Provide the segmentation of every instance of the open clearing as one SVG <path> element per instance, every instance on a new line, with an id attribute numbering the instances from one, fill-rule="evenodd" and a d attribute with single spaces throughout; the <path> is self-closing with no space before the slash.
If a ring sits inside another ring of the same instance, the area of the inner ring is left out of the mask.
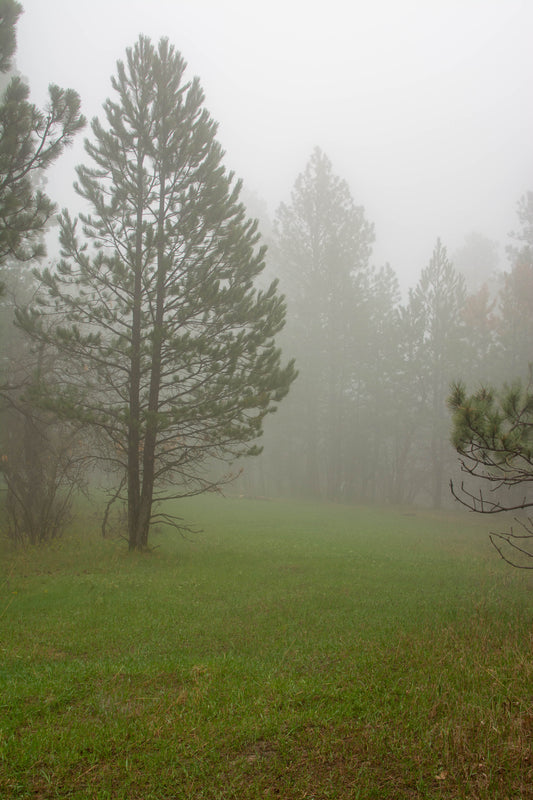
<path id="1" fill-rule="evenodd" d="M 452 798 L 533 798 L 533 574 L 507 567 L 489 546 L 487 520 L 456 514 L 416 514 L 328 505 L 205 497 L 181 503 L 181 513 L 204 530 L 186 539 L 164 530 L 153 536 L 154 552 L 144 555 L 128 554 L 123 540 L 101 540 L 96 523 L 86 522 L 49 548 L 2 554 L 0 601 L 0 794 L 1 798 L 237 799 Z"/>

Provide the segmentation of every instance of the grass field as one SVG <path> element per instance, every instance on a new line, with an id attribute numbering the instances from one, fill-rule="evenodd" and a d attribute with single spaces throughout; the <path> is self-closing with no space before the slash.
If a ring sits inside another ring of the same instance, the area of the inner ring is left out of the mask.
<path id="1" fill-rule="evenodd" d="M 181 512 L 204 529 L 187 540 L 164 531 L 154 534 L 152 554 L 127 554 L 124 541 L 100 539 L 96 524 L 88 520 L 50 548 L 3 554 L 0 596 L 0 798 L 199 799 L 207 800 L 401 798 L 533 798 L 533 574 L 507 567 L 489 546 L 486 521 L 471 516 L 419 513 L 413 515 L 339 506 L 206 497 L 181 503 Z"/>

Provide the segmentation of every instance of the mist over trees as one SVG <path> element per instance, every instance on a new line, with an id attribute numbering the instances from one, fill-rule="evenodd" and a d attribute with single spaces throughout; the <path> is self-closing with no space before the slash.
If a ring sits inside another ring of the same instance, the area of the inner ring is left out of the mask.
<path id="1" fill-rule="evenodd" d="M 29 89 L 16 74 L 8 83 L 0 107 L 0 269 L 5 291 L 0 317 L 3 379 L 2 464 L 11 539 L 35 542 L 54 537 L 64 524 L 73 494 L 85 485 L 84 466 L 97 463 L 104 469 L 111 498 L 127 508 L 127 536 L 131 550 L 146 548 L 152 523 L 159 519 L 181 527 L 158 503 L 227 486 L 243 494 L 312 497 L 329 501 L 441 507 L 453 501 L 447 486 L 452 475 L 457 488 L 461 468 L 474 479 L 493 480 L 501 453 L 526 463 L 520 482 L 514 466 L 500 484 L 515 487 L 529 476 L 530 386 L 515 381 L 528 373 L 533 329 L 533 192 L 518 202 L 518 226 L 506 251 L 510 269 L 501 273 L 497 243 L 472 231 L 452 257 L 438 236 L 415 285 L 402 295 L 393 265 L 372 262 L 377 233 L 363 203 L 319 147 L 314 149 L 287 202 L 279 205 L 271 224 L 259 197 L 244 203 L 241 184 L 224 166 L 216 125 L 205 108 L 199 79 L 187 80 L 184 58 L 163 38 L 156 47 L 142 35 L 118 65 L 102 119 L 94 118 L 86 145 L 87 163 L 78 167 L 76 189 L 88 210 L 73 219 L 66 208 L 58 218 L 61 258 L 38 270 L 31 270 L 44 254 L 43 236 L 57 208 L 44 191 L 44 174 L 85 123 L 76 92 L 51 86 L 49 104 L 42 112 L 29 101 Z M 8 71 L 15 51 L 15 25 L 22 8 L 11 0 L 0 0 L 0 63 Z M 450 411 L 446 401 L 453 383 L 454 440 L 450 442 Z M 498 392 L 490 388 L 507 382 L 512 387 Z"/>
<path id="2" fill-rule="evenodd" d="M 365 218 L 363 209 L 355 205 L 346 183 L 334 175 L 328 158 L 318 148 L 313 154 L 305 171 L 296 182 L 290 206 L 281 204 L 275 220 L 276 243 L 275 258 L 288 300 L 288 325 L 285 335 L 298 362 L 299 378 L 284 413 L 290 416 L 290 438 L 286 440 L 291 474 L 294 480 L 292 491 L 304 489 L 317 496 L 339 499 L 351 469 L 352 443 L 346 440 L 353 389 L 350 365 L 359 333 L 360 316 L 367 301 L 368 262 L 374 237 L 373 228 Z"/>
<path id="3" fill-rule="evenodd" d="M 379 268 L 370 261 L 375 229 L 341 177 L 335 176 L 327 155 L 315 149 L 304 172 L 296 180 L 290 205 L 280 205 L 274 222 L 270 260 L 287 297 L 288 319 L 286 334 L 293 347 L 300 376 L 273 429 L 267 428 L 265 453 L 258 464 L 251 466 L 242 485 L 244 493 L 300 494 L 334 500 L 400 505 L 419 503 L 437 508 L 452 503 L 448 481 L 458 473 L 457 453 L 450 439 L 450 415 L 447 403 L 451 383 L 465 381 L 474 386 L 527 375 L 530 358 L 533 278 L 531 255 L 531 194 L 521 200 L 517 208 L 520 227 L 507 251 L 511 269 L 499 274 L 497 244 L 474 232 L 466 236 L 464 246 L 456 253 L 457 268 L 444 243 L 438 237 L 416 284 L 402 301 L 397 278 L 390 264 Z"/>

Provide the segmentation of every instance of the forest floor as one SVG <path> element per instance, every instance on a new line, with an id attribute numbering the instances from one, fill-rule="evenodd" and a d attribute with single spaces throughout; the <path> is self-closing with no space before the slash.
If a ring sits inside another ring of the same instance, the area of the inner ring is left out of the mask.
<path id="1" fill-rule="evenodd" d="M 226 499 L 208 496 L 180 503 L 179 511 L 204 531 L 184 538 L 163 529 L 153 534 L 153 552 L 131 555 L 122 539 L 102 539 L 89 516 L 51 546 L 13 552 L 3 546 L 0 583 L 0 798 L 150 800 L 254 800 L 458 798 L 525 800 L 533 797 L 533 573 L 507 567 L 488 543 L 486 520 L 460 514 L 417 513 L 297 502 Z"/>

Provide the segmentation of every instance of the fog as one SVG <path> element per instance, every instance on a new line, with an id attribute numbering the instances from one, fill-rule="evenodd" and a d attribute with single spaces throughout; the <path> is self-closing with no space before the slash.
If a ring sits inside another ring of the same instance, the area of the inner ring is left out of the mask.
<path id="1" fill-rule="evenodd" d="M 189 65 L 189 75 L 199 75 L 209 111 L 219 123 L 219 138 L 226 151 L 226 164 L 243 179 L 247 190 L 265 200 L 271 217 L 281 201 L 288 201 L 296 177 L 304 168 L 315 145 L 321 147 L 376 227 L 375 264 L 390 262 L 404 287 L 414 284 L 439 235 L 452 254 L 473 230 L 503 244 L 515 223 L 516 202 L 533 184 L 533 50 L 533 4 L 516 0 L 465 0 L 342 2 L 270 2 L 263 7 L 243 0 L 192 0 L 175 3 L 168 0 L 95 0 L 89 5 L 71 0 L 23 0 L 24 12 L 18 27 L 17 69 L 29 79 L 33 99 L 42 105 L 49 82 L 76 89 L 82 97 L 84 112 L 89 118 L 99 114 L 104 100 L 111 94 L 110 78 L 124 52 L 142 32 L 157 41 L 164 34 L 180 50 Z M 74 165 L 84 160 L 82 138 L 49 174 L 48 192 L 59 204 L 77 208 L 73 191 Z"/>

